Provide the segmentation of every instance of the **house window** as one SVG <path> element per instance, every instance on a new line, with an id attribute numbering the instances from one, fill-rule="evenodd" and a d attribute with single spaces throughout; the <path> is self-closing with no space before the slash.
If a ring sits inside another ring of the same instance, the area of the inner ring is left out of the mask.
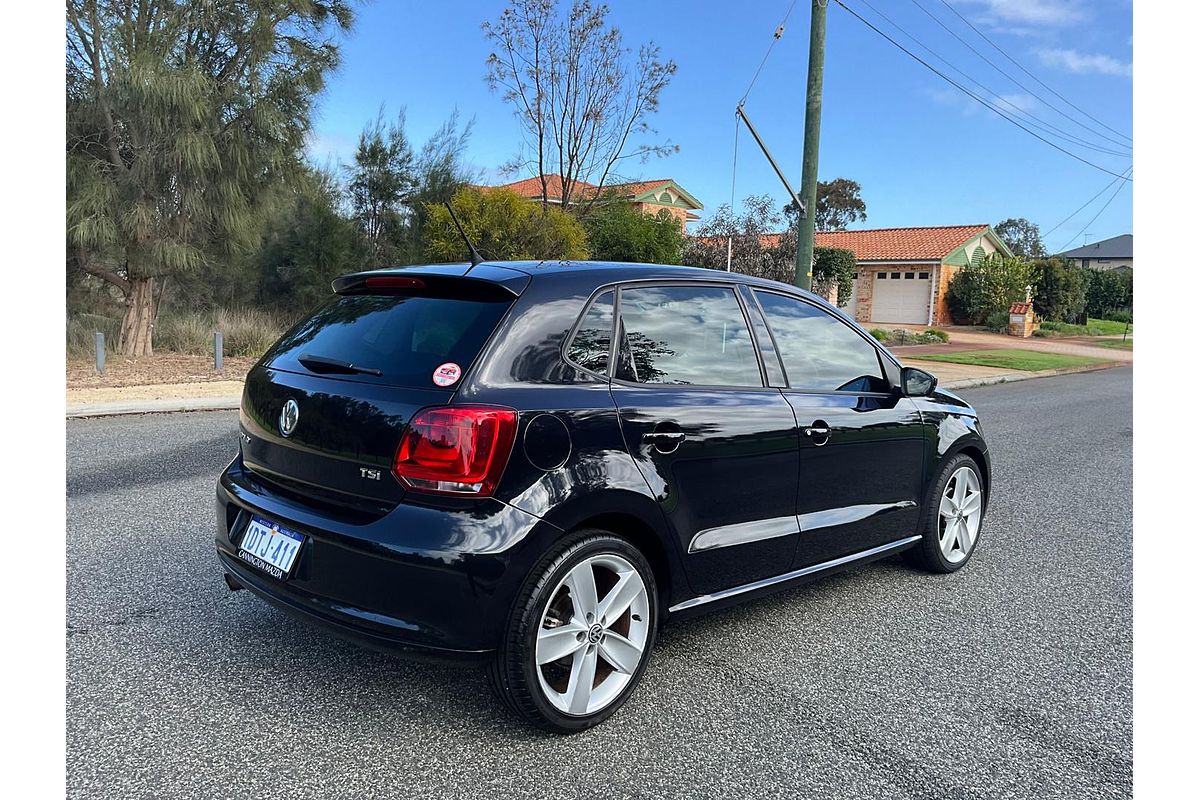
<path id="1" fill-rule="evenodd" d="M 904 276 L 905 280 L 911 280 L 915 278 L 915 273 L 913 272 L 906 272 Z"/>
<path id="2" fill-rule="evenodd" d="M 1083 261 L 1083 267 L 1086 267 L 1085 268 L 1090 266 L 1090 259 L 1088 258 L 1084 258 Z"/>
<path id="3" fill-rule="evenodd" d="M 887 273 L 885 272 L 881 272 L 877 273 L 877 279 L 878 279 L 882 280 L 887 278 Z"/>
<path id="4" fill-rule="evenodd" d="M 1110 259 L 1097 259 L 1097 263 L 1100 264 L 1106 264 L 1110 263 Z"/>
<path id="5" fill-rule="evenodd" d="M 927 279 L 931 276 L 929 272 L 920 272 L 919 274 L 919 278 L 923 280 Z"/>
<path id="6" fill-rule="evenodd" d="M 891 273 L 891 279 L 896 280 L 902 279 L 901 278 L 901 273 L 899 272 L 895 272 Z"/>

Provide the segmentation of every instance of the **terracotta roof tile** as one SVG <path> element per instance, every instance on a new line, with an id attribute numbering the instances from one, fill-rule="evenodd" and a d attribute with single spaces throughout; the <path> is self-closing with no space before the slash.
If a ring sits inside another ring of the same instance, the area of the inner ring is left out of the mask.
<path id="1" fill-rule="evenodd" d="M 987 230 L 987 224 L 975 225 L 883 229 L 816 233 L 814 244 L 820 247 L 838 247 L 852 250 L 859 261 L 888 260 L 941 260 L 972 238 Z"/>
<path id="2" fill-rule="evenodd" d="M 651 189 L 671 183 L 671 179 L 654 180 L 607 184 L 604 188 L 607 191 L 613 191 L 622 197 L 631 197 L 639 195 Z M 543 190 L 540 177 L 532 177 L 495 187 L 509 189 L 525 197 L 541 198 Z M 562 178 L 555 174 L 546 174 L 547 190 L 552 201 L 562 197 Z M 580 180 L 576 185 L 576 191 L 581 193 L 588 190 L 595 190 L 595 185 Z"/>

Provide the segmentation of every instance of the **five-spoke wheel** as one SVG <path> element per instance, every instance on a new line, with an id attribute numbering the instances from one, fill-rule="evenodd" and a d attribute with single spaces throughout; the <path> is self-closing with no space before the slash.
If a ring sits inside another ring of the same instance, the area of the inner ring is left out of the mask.
<path id="1" fill-rule="evenodd" d="M 956 564 L 967 558 L 971 551 L 979 531 L 983 508 L 982 504 L 983 498 L 979 480 L 973 467 L 964 465 L 954 471 L 942 494 L 939 508 L 940 522 L 939 545 L 942 553 L 948 562 Z"/>
<path id="2" fill-rule="evenodd" d="M 653 573 L 643 555 L 631 543 L 605 532 L 583 530 L 572 534 L 542 560 L 519 597 L 508 631 L 490 674 L 495 687 L 512 708 L 533 721 L 558 731 L 577 731 L 596 724 L 618 709 L 632 692 L 642 672 L 656 635 L 658 597 Z"/>
<path id="3" fill-rule="evenodd" d="M 931 489 L 930 500 L 923 519 L 922 540 L 908 552 L 909 559 L 918 565 L 935 572 L 953 572 L 965 565 L 975 550 L 980 534 L 986 502 L 986 489 L 978 462 L 965 454 L 959 454 L 950 458 L 942 467 Z"/>
<path id="4" fill-rule="evenodd" d="M 593 713 L 609 704 L 627 684 L 642 661 L 649 630 L 649 599 L 645 584 L 635 567 L 619 555 L 602 554 L 582 560 L 565 575 L 548 599 L 537 634 L 535 653 L 540 687 L 549 701 L 562 712 L 577 716 Z"/>

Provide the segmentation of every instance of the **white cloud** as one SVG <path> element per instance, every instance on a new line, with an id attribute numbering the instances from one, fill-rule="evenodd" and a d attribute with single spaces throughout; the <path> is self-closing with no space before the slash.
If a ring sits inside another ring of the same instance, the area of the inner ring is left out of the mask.
<path id="1" fill-rule="evenodd" d="M 930 96 L 938 104 L 956 108 L 967 117 L 982 113 L 990 113 L 987 108 L 977 101 L 957 90 L 950 88 L 941 88 L 928 91 Z M 976 90 L 986 100 L 1005 114 L 1012 115 L 1016 113 L 1013 109 L 1032 114 L 1039 106 L 1038 99 L 1028 94 L 1018 93 L 995 96 Z M 1018 114 L 1018 120 L 1023 118 Z"/>
<path id="2" fill-rule="evenodd" d="M 1084 54 L 1072 49 L 1046 49 L 1039 52 L 1040 61 L 1049 66 L 1058 67 L 1077 74 L 1097 74 L 1128 77 L 1132 75 L 1132 64 L 1123 62 L 1104 54 Z"/>
<path id="3" fill-rule="evenodd" d="M 1076 24 L 1088 18 L 1086 5 L 1080 0 L 963 0 L 963 5 L 982 6 L 979 11 L 989 17 L 989 22 L 1001 21 L 1010 23 L 1061 26 Z"/>

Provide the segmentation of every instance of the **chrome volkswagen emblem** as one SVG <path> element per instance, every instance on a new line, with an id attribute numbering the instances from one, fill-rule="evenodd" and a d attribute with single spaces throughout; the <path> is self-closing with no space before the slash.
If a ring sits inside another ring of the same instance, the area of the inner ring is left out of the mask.
<path id="1" fill-rule="evenodd" d="M 288 399 L 283 406 L 279 419 L 279 428 L 280 432 L 284 437 L 288 437 L 295 429 L 298 423 L 299 411 L 298 405 L 294 399 Z"/>

